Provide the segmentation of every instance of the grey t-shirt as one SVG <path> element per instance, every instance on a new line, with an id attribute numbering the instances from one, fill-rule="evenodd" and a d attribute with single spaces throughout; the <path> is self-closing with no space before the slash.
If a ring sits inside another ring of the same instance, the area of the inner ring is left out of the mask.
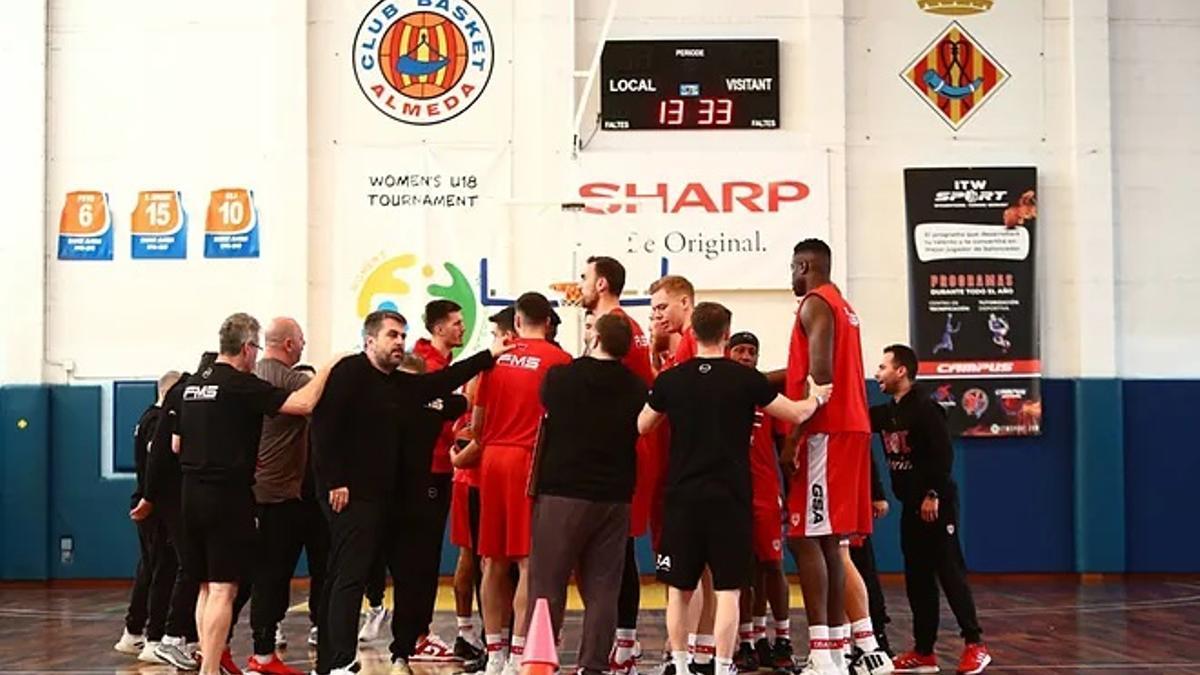
<path id="1" fill-rule="evenodd" d="M 255 474 L 254 495 L 257 503 L 275 503 L 300 498 L 301 486 L 308 457 L 307 429 L 308 423 L 306 417 L 282 414 L 264 418 L 258 452 Z M 272 358 L 259 360 L 255 368 L 255 375 L 275 386 L 291 392 L 301 388 L 311 379 L 308 374 L 293 370 L 280 361 Z"/>

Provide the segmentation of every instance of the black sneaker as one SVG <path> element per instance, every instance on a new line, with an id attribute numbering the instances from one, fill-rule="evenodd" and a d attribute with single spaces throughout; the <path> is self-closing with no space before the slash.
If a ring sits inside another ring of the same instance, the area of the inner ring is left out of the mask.
<path id="1" fill-rule="evenodd" d="M 453 653 L 455 657 L 461 659 L 464 663 L 474 661 L 481 658 L 485 655 L 485 651 L 475 646 L 461 636 L 457 636 L 453 648 Z"/>
<path id="2" fill-rule="evenodd" d="M 794 654 L 791 641 L 787 638 L 777 638 L 771 650 L 771 666 L 777 669 L 790 669 L 794 668 Z"/>
<path id="3" fill-rule="evenodd" d="M 695 675 L 716 675 L 715 670 L 715 659 L 705 664 L 699 664 L 694 662 L 689 666 L 689 670 Z"/>
<path id="4" fill-rule="evenodd" d="M 668 659 L 663 665 L 660 671 L 659 675 L 675 675 L 676 671 L 676 668 L 673 660 Z"/>
<path id="5" fill-rule="evenodd" d="M 741 642 L 738 650 L 733 659 L 733 662 L 739 672 L 746 673 L 757 671 L 759 667 L 759 663 L 758 656 L 753 646 L 748 642 Z"/>
<path id="6" fill-rule="evenodd" d="M 774 661 L 772 648 L 770 640 L 763 636 L 757 640 L 754 646 L 758 662 L 761 667 L 771 667 Z"/>

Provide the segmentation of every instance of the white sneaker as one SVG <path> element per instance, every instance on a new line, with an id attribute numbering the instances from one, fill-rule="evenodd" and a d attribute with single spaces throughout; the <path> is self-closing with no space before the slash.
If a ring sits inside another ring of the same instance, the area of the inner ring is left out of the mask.
<path id="1" fill-rule="evenodd" d="M 309 646 L 316 647 L 318 646 L 318 642 L 319 632 L 317 626 L 311 626 L 308 636 L 307 643 Z"/>
<path id="2" fill-rule="evenodd" d="M 501 675 L 520 675 L 520 666 L 518 662 L 518 657 L 510 656 L 510 657 L 505 664 L 503 670 L 501 671 Z"/>
<path id="3" fill-rule="evenodd" d="M 371 607 L 366 613 L 366 617 L 358 636 L 359 642 L 368 642 L 375 641 L 379 636 L 382 628 L 391 613 L 382 607 Z"/>
<path id="4" fill-rule="evenodd" d="M 430 633 L 418 642 L 409 661 L 416 663 L 424 662 L 431 663 L 445 663 L 461 661 L 462 659 L 456 657 L 453 649 L 436 634 Z"/>
<path id="5" fill-rule="evenodd" d="M 165 664 L 168 663 L 155 653 L 155 649 L 159 646 L 160 642 L 156 641 L 148 641 L 138 655 L 138 660 L 143 662 L 157 664 Z"/>
<path id="6" fill-rule="evenodd" d="M 140 634 L 131 634 L 127 629 L 123 629 L 123 633 L 118 642 L 114 644 L 114 649 L 120 653 L 137 656 L 143 649 L 146 643 L 144 637 Z"/>
<path id="7" fill-rule="evenodd" d="M 489 656 L 485 670 L 485 675 L 502 675 L 505 673 L 507 664 L 505 659 L 499 658 L 493 658 Z"/>
<path id="8" fill-rule="evenodd" d="M 285 649 L 288 643 L 286 635 L 283 630 L 281 626 L 277 626 L 275 637 L 275 641 L 277 649 Z"/>
<path id="9" fill-rule="evenodd" d="M 852 672 L 856 675 L 889 675 L 894 672 L 894 666 L 891 658 L 881 648 L 861 654 L 852 664 Z"/>

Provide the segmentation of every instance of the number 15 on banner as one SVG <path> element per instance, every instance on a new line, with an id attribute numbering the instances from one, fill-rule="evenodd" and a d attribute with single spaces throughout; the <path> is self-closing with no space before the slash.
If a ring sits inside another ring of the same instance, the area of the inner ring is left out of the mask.
<path id="1" fill-rule="evenodd" d="M 226 188 L 212 191 L 207 212 L 205 232 L 205 258 L 226 258 L 259 257 L 259 220 L 252 190 L 241 188 Z"/>

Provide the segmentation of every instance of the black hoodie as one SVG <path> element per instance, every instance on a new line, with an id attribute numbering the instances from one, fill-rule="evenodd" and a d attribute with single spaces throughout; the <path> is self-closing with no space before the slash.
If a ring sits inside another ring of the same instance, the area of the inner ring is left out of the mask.
<path id="1" fill-rule="evenodd" d="M 872 431 L 881 433 L 885 455 L 891 472 L 893 490 L 899 500 L 909 506 L 918 505 L 930 490 L 937 491 L 940 500 L 953 500 L 955 487 L 951 477 L 953 451 L 943 408 L 918 386 L 914 386 L 900 401 L 891 400 L 887 403 L 869 408 Z"/>
<path id="2" fill-rule="evenodd" d="M 641 380 L 619 361 L 601 360 L 586 356 L 548 371 L 541 386 L 541 400 L 546 412 L 538 466 L 537 493 L 599 502 L 628 503 L 632 497 L 636 476 L 637 418 L 646 401 L 647 388 Z"/>

